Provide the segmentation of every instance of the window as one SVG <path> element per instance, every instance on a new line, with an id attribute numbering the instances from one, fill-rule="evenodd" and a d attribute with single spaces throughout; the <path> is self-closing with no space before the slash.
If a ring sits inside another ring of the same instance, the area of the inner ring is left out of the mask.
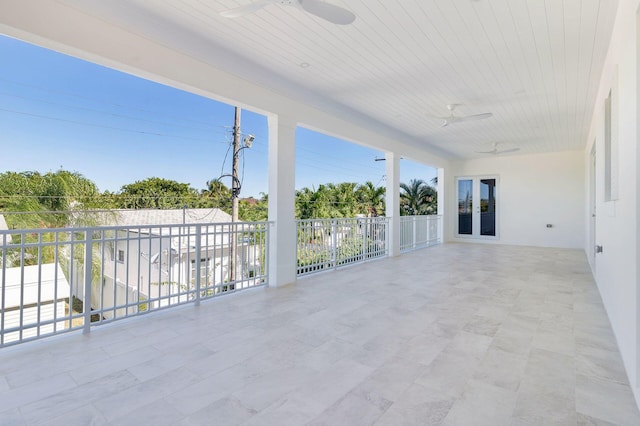
<path id="1" fill-rule="evenodd" d="M 213 281 L 213 275 L 211 265 L 211 259 L 207 258 L 202 258 L 200 261 L 200 280 L 201 286 L 210 285 Z M 195 285 L 196 277 L 196 261 L 192 259 L 191 264 L 191 280 Z"/>
<path id="2" fill-rule="evenodd" d="M 604 195 L 605 201 L 612 201 L 618 199 L 618 137 L 617 120 L 618 116 L 617 103 L 617 72 L 614 78 L 614 83 L 605 101 L 604 122 L 604 187 L 605 193 Z"/>
<path id="3" fill-rule="evenodd" d="M 121 249 L 118 249 L 117 256 L 117 261 L 123 263 L 125 260 L 125 251 Z"/>

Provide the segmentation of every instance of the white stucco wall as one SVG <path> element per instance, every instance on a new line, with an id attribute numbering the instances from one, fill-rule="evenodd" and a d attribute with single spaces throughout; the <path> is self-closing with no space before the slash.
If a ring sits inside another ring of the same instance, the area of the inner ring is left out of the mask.
<path id="1" fill-rule="evenodd" d="M 451 172 L 448 177 L 449 215 L 447 234 L 450 241 L 467 241 L 548 247 L 583 248 L 585 239 L 584 212 L 585 194 L 584 159 L 581 151 L 559 153 L 513 156 L 492 156 L 481 159 L 452 163 Z M 498 176 L 497 208 L 499 217 L 497 227 L 499 238 L 494 240 L 477 240 L 461 239 L 456 237 L 457 211 L 456 177 L 483 175 Z M 553 228 L 547 228 L 546 224 L 552 224 Z"/>
<path id="2" fill-rule="evenodd" d="M 638 145 L 638 89 L 637 82 L 639 77 L 637 31 L 637 0 L 627 1 L 622 0 L 618 15 L 598 94 L 589 137 L 584 155 L 584 162 L 588 166 L 592 148 L 595 142 L 596 160 L 596 244 L 603 245 L 603 253 L 596 255 L 591 267 L 610 320 L 636 400 L 640 407 L 640 313 L 638 308 L 640 304 L 640 295 L 638 279 L 638 266 L 640 259 L 638 225 L 640 207 L 638 193 L 638 165 L 640 161 Z M 614 201 L 605 201 L 604 168 L 604 103 L 617 78 L 617 96 L 612 100 L 619 113 L 612 126 L 617 128 L 618 152 L 618 198 Z M 586 204 L 584 215 L 588 217 L 590 213 Z"/>

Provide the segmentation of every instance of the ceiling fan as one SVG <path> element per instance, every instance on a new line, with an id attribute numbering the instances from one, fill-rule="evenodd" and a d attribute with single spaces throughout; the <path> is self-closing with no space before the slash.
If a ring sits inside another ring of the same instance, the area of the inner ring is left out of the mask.
<path id="1" fill-rule="evenodd" d="M 446 108 L 450 111 L 450 115 L 446 117 L 432 117 L 438 119 L 443 120 L 441 127 L 445 127 L 451 124 L 469 121 L 484 119 L 489 118 L 494 115 L 490 112 L 472 115 L 464 116 L 456 116 L 455 111 L 456 107 L 460 106 L 460 104 L 448 104 Z"/>
<path id="2" fill-rule="evenodd" d="M 494 142 L 493 145 L 493 149 L 489 151 L 474 151 L 477 153 L 486 154 L 497 155 L 505 153 L 514 152 L 520 150 L 520 148 L 515 148 L 500 150 L 498 150 L 498 142 Z"/>
<path id="3" fill-rule="evenodd" d="M 341 7 L 331 4 L 321 0 L 256 0 L 246 5 L 220 12 L 220 15 L 227 18 L 235 18 L 244 16 L 255 12 L 270 4 L 279 4 L 287 6 L 293 6 L 302 8 L 306 12 L 337 25 L 347 25 L 352 23 L 357 17 L 350 11 Z"/>

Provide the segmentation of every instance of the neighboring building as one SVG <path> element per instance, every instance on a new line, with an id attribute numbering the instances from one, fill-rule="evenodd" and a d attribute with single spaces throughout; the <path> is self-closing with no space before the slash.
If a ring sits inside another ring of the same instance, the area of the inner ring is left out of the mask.
<path id="1" fill-rule="evenodd" d="M 106 319 L 124 314 L 124 308 L 115 308 L 120 305 L 140 302 L 139 309 L 148 303 L 158 306 L 182 302 L 192 298 L 194 294 L 174 295 L 195 289 L 196 278 L 199 273 L 203 286 L 221 286 L 230 279 L 231 216 L 220 209 L 177 209 L 173 210 L 127 210 L 115 211 L 107 216 L 105 222 L 118 227 L 112 238 L 107 238 L 105 244 L 107 248 L 102 252 L 103 276 L 102 289 L 93 288 L 91 306 L 114 307 L 113 312 L 105 314 Z M 238 237 L 236 259 L 236 277 L 250 277 L 252 269 L 258 266 L 258 257 L 250 242 Z M 210 224 L 204 228 L 198 242 L 195 224 Z M 219 287 L 214 291 L 221 291 Z"/>
<path id="2" fill-rule="evenodd" d="M 191 209 L 185 208 L 183 209 L 170 209 L 166 210 L 156 209 L 122 210 L 115 210 L 104 219 L 110 224 L 121 226 L 164 225 L 191 224 L 226 223 L 233 221 L 231 215 L 218 208 L 209 208 Z"/>
<path id="3" fill-rule="evenodd" d="M 66 311 L 70 298 L 70 287 L 60 266 L 53 263 L 47 263 L 38 265 L 8 268 L 4 270 L 4 276 L 0 283 L 0 310 L 5 330 L 22 326 L 22 337 L 18 331 L 4 333 L 3 343 L 7 343 L 54 332 L 54 326 L 57 331 L 68 327 L 65 319 Z"/>
<path id="4" fill-rule="evenodd" d="M 9 233 L 4 236 L 0 236 L 0 246 L 4 245 L 9 244 L 12 242 L 12 237 Z M 8 230 L 9 229 L 4 217 L 1 213 L 0 215 L 0 231 Z"/>

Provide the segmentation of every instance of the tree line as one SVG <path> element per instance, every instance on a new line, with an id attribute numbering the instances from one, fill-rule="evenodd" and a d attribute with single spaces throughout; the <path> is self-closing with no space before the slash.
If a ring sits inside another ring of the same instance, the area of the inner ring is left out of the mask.
<path id="1" fill-rule="evenodd" d="M 218 180 L 208 181 L 204 189 L 198 190 L 186 183 L 155 177 L 124 185 L 116 192 L 100 192 L 94 182 L 77 172 L 61 170 L 54 172 L 41 173 L 34 171 L 0 173 L 0 212 L 22 212 L 26 214 L 8 214 L 4 217 L 11 228 L 34 228 L 63 227 L 69 224 L 71 213 L 90 210 L 133 209 L 218 208 L 231 213 L 231 190 Z M 380 216 L 385 214 L 385 188 L 377 186 L 370 182 L 362 184 L 344 182 L 323 184 L 315 188 L 303 188 L 296 191 L 295 210 L 297 219 L 368 216 Z M 419 179 L 413 179 L 408 184 L 402 183 L 400 187 L 400 215 L 436 214 L 437 210 L 437 194 L 434 187 Z M 260 199 L 250 198 L 241 199 L 239 205 L 239 217 L 245 221 L 261 221 L 267 219 L 268 196 L 262 193 Z"/>

